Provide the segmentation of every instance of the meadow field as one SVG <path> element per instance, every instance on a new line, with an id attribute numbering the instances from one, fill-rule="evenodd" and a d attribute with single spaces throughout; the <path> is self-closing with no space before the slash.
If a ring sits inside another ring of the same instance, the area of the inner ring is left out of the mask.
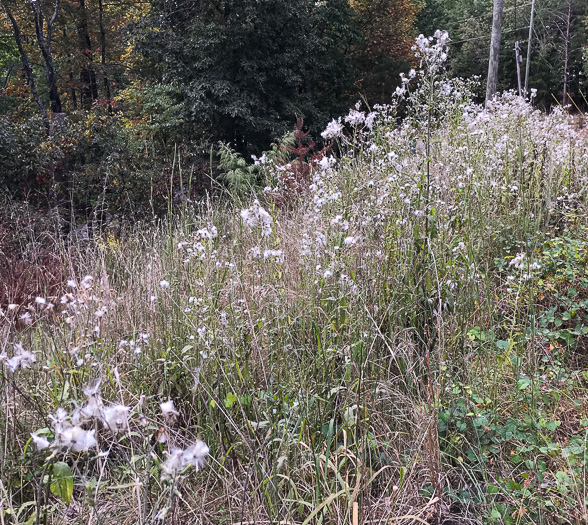
<path id="1" fill-rule="evenodd" d="M 26 227 L 31 208 L 6 202 L 23 258 L 33 260 L 48 243 L 60 283 L 38 295 L 2 305 L 0 312 L 0 524 L 297 524 L 576 524 L 588 520 L 586 470 L 588 462 L 588 226 L 586 206 L 588 183 L 588 141 L 584 132 L 571 127 L 563 109 L 545 115 L 514 93 L 503 93 L 485 109 L 472 102 L 468 83 L 445 76 L 446 36 L 440 34 L 416 42 L 421 68 L 405 76 L 392 104 L 368 109 L 361 103 L 323 131 L 329 148 L 286 157 L 307 140 L 299 132 L 288 151 L 276 146 L 246 169 L 242 163 L 225 174 L 223 190 L 173 204 L 165 218 L 98 228 L 83 241 Z"/>

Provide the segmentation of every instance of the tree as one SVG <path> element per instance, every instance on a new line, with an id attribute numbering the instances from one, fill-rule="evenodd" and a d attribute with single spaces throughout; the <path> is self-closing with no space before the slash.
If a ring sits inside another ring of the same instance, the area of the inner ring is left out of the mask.
<path id="1" fill-rule="evenodd" d="M 38 107 L 44 121 L 47 133 L 50 132 L 49 122 L 44 104 L 37 90 L 33 72 L 28 55 L 24 48 L 23 41 L 19 27 L 15 17 L 10 7 L 8 0 L 1 0 L 2 6 L 11 24 L 15 43 L 17 45 L 22 65 L 25 71 L 27 78 L 27 82 L 30 88 L 33 97 Z"/>
<path id="2" fill-rule="evenodd" d="M 504 0 L 494 0 L 492 31 L 487 83 L 486 96 L 486 105 L 493 98 L 496 92 L 498 77 L 498 73 L 500 45 L 502 30 L 502 23 Z"/>
<path id="3" fill-rule="evenodd" d="M 259 149 L 291 128 L 297 117 L 302 117 L 311 125 L 324 124 L 332 111 L 341 101 L 341 95 L 349 84 L 349 67 L 344 58 L 352 37 L 347 1 L 341 0 L 301 0 L 295 3 L 284 0 L 264 0 L 253 2 L 243 2 L 239 0 L 160 0 L 154 4 L 153 16 L 138 27 L 139 48 L 146 60 L 143 71 L 157 81 L 160 74 L 165 83 L 176 85 L 181 90 L 186 120 L 193 123 L 196 129 L 206 130 L 214 139 L 231 142 L 240 152 Z"/>
<path id="4" fill-rule="evenodd" d="M 561 100 L 563 93 L 563 71 L 568 71 L 567 78 L 568 92 L 578 92 L 582 62 L 582 49 L 586 46 L 588 3 L 583 0 L 570 0 L 571 8 L 568 54 L 568 67 L 564 68 L 568 0 L 542 0 L 535 3 L 535 11 L 531 60 L 529 66 L 528 87 L 538 90 L 535 103 L 546 109 L 555 103 L 551 93 Z M 419 20 L 419 29 L 436 26 L 446 28 L 452 39 L 450 59 L 450 68 L 452 75 L 466 78 L 475 75 L 483 78 L 486 74 L 487 52 L 490 46 L 493 0 L 435 0 L 433 6 L 438 12 L 431 16 L 431 6 L 427 3 Z M 503 23 L 497 80 L 497 92 L 516 87 L 514 42 L 519 40 L 522 51 L 526 55 L 532 4 L 516 0 L 504 0 Z"/>
<path id="5" fill-rule="evenodd" d="M 96 75 L 93 65 L 93 49 L 88 26 L 88 15 L 85 0 L 78 0 L 77 30 L 80 55 L 86 59 L 80 72 L 81 92 L 81 103 L 87 108 L 91 107 L 92 103 L 98 98 L 98 89 L 96 79 Z"/>
<path id="6" fill-rule="evenodd" d="M 355 69 L 356 86 L 370 103 L 388 103 L 398 83 L 399 72 L 408 70 L 408 65 L 414 58 L 411 49 L 416 36 L 415 27 L 416 17 L 421 5 L 411 0 L 352 0 L 350 4 L 352 9 L 354 28 L 359 37 L 350 50 L 350 59 Z"/>
<path id="7" fill-rule="evenodd" d="M 53 61 L 52 47 L 53 35 L 53 25 L 59 13 L 60 0 L 55 0 L 50 18 L 45 19 L 42 2 L 35 0 L 29 0 L 29 4 L 31 8 L 37 42 L 42 54 L 45 66 L 45 75 L 49 91 L 50 106 L 53 113 L 62 113 L 62 108 L 61 101 L 57 85 L 57 78 Z"/>

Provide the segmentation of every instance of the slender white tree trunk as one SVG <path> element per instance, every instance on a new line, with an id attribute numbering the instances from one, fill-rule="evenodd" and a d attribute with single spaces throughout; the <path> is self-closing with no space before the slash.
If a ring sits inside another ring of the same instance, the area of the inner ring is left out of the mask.
<path id="1" fill-rule="evenodd" d="M 496 93 L 498 72 L 499 57 L 502 23 L 504 0 L 494 0 L 493 19 L 491 43 L 489 62 L 487 83 L 486 96 L 486 106 Z"/>

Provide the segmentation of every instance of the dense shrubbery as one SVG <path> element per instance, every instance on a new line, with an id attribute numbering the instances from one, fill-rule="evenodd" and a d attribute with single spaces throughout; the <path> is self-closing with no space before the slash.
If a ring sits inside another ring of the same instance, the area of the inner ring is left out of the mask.
<path id="1" fill-rule="evenodd" d="M 0 184 L 18 199 L 28 198 L 34 203 L 61 207 L 65 210 L 73 207 L 74 213 L 84 219 L 95 213 L 159 212 L 167 208 L 168 199 L 180 185 L 176 175 L 170 179 L 170 170 L 175 158 L 177 163 L 183 162 L 193 181 L 194 189 L 208 186 L 207 179 L 211 169 L 207 147 L 187 141 L 174 142 L 171 128 L 176 127 L 178 139 L 181 133 L 181 123 L 170 124 L 164 112 L 153 102 L 143 99 L 138 103 L 136 94 L 129 94 L 135 104 L 141 104 L 140 114 L 133 115 L 132 107 L 128 112 L 97 112 L 93 113 L 77 112 L 69 115 L 65 124 L 56 127 L 51 135 L 47 136 L 41 119 L 33 116 L 21 123 L 11 122 L 7 119 L 0 119 L 0 168 Z M 164 136 L 171 141 L 166 143 Z"/>

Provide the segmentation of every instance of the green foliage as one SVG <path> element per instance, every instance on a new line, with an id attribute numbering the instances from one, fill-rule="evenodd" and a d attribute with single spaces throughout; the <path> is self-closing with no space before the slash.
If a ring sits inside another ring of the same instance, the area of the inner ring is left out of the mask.
<path id="1" fill-rule="evenodd" d="M 161 75 L 164 82 L 181 86 L 183 101 L 183 118 L 197 125 L 215 138 L 232 143 L 241 153 L 252 148 L 257 151 L 292 126 L 296 116 L 302 116 L 314 125 L 322 126 L 333 112 L 342 111 L 340 96 L 348 84 L 349 70 L 343 59 L 343 52 L 350 38 L 350 28 L 345 22 L 345 3 L 338 0 L 317 3 L 309 0 L 294 3 L 281 0 L 266 0 L 262 2 L 240 2 L 230 0 L 217 6 L 215 2 L 181 3 L 162 1 L 155 4 L 152 17 L 140 26 L 139 49 L 144 56 L 156 64 L 166 63 Z M 145 32 L 148 27 L 156 27 L 157 31 Z"/>
<path id="2" fill-rule="evenodd" d="M 17 48 L 12 35 L 0 28 L 0 95 L 0 115 L 6 114 L 14 105 L 13 97 L 9 96 L 5 91 L 8 86 L 10 81 L 16 76 L 19 68 L 19 57 Z"/>
<path id="3" fill-rule="evenodd" d="M 230 145 L 220 142 L 217 152 L 220 158 L 219 165 L 220 174 L 218 179 L 227 186 L 231 193 L 238 197 L 242 197 L 253 190 L 260 183 L 259 171 L 255 165 L 248 164 L 242 156 L 231 148 Z"/>
<path id="4" fill-rule="evenodd" d="M 159 83 L 145 85 L 138 82 L 127 89 L 120 91 L 114 101 L 122 106 L 122 112 L 121 125 L 126 128 L 128 133 L 135 136 L 134 141 L 145 141 L 154 140 L 156 145 L 163 145 L 183 142 L 186 138 L 182 136 L 183 125 L 182 112 L 183 107 L 180 98 L 180 89 L 173 86 Z"/>
<path id="5" fill-rule="evenodd" d="M 588 231 L 584 226 L 573 230 L 567 229 L 545 242 L 539 259 L 543 264 L 543 272 L 537 287 L 537 297 L 542 311 L 540 317 L 541 333 L 557 344 L 574 348 L 579 344 L 584 345 L 585 337 L 588 333 L 588 274 L 586 267 L 588 260 Z"/>
<path id="6" fill-rule="evenodd" d="M 70 114 L 65 125 L 58 127 L 52 135 L 47 137 L 41 117 L 33 116 L 19 124 L 0 117 L 0 185 L 11 194 L 20 198 L 27 196 L 34 202 L 57 204 L 70 204 L 83 216 L 97 209 L 113 212 L 134 209 L 161 208 L 169 189 L 161 179 L 162 163 L 167 164 L 170 150 L 163 141 L 158 140 L 164 132 L 162 128 L 169 120 L 162 124 L 154 119 L 142 124 L 123 117 L 119 114 L 100 115 L 81 113 Z"/>
<path id="7" fill-rule="evenodd" d="M 72 471 L 68 464 L 62 461 L 58 461 L 51 466 L 51 481 L 50 488 L 51 492 L 63 501 L 64 503 L 69 504 L 72 498 L 74 484 Z"/>

